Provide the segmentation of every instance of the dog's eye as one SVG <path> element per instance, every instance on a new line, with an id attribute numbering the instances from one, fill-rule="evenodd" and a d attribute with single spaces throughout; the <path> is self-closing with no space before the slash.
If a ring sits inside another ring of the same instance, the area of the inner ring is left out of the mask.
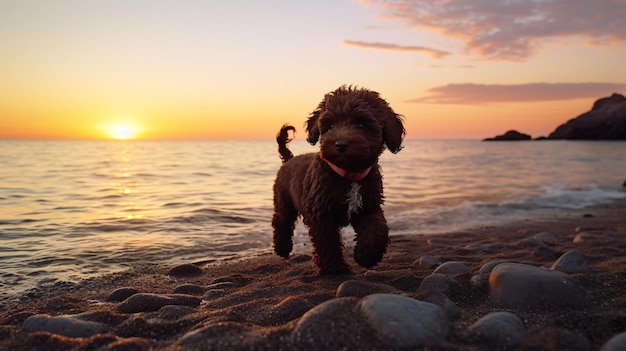
<path id="1" fill-rule="evenodd" d="M 357 127 L 361 129 L 365 128 L 365 125 L 362 123 L 358 123 Z"/>

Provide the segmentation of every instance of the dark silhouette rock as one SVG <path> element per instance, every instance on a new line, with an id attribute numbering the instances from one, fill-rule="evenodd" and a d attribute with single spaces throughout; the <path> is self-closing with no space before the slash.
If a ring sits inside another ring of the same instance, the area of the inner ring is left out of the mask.
<path id="1" fill-rule="evenodd" d="M 531 136 L 526 134 L 524 134 L 514 130 L 510 130 L 505 133 L 506 134 L 495 136 L 497 137 L 484 139 L 483 141 L 514 141 L 531 140 Z"/>
<path id="2" fill-rule="evenodd" d="M 595 102 L 591 110 L 559 126 L 549 135 L 549 139 L 593 140 L 626 140 L 626 97 L 620 94 L 613 94 L 612 96 L 600 99 Z"/>

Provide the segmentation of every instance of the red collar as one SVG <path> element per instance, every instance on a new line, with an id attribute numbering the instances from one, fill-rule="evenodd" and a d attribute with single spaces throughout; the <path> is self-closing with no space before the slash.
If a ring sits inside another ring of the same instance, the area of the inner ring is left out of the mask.
<path id="1" fill-rule="evenodd" d="M 361 171 L 355 172 L 351 172 L 345 169 L 339 167 L 330 162 L 326 159 L 322 158 L 330 167 L 333 171 L 342 177 L 348 179 L 352 181 L 359 181 L 363 179 L 368 175 L 372 168 L 371 166 Z"/>

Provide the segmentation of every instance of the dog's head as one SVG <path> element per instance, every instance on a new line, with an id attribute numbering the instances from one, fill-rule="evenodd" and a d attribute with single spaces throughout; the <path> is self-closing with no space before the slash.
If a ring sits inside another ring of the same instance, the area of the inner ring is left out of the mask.
<path id="1" fill-rule="evenodd" d="M 377 92 L 362 88 L 356 88 L 344 85 L 326 95 L 315 111 L 312 112 L 306 123 L 306 129 L 308 134 L 307 141 L 313 145 L 319 140 L 322 158 L 333 165 L 350 172 L 359 172 L 375 164 L 386 146 L 392 153 L 396 153 L 402 149 L 402 143 L 405 133 L 402 116 L 395 113 L 385 100 L 381 98 Z"/>

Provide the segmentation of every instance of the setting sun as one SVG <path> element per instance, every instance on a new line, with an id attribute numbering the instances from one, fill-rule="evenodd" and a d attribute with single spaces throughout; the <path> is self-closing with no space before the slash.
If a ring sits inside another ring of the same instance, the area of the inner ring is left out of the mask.
<path id="1" fill-rule="evenodd" d="M 131 124 L 125 123 L 123 124 L 118 124 L 110 126 L 106 128 L 107 134 L 111 137 L 115 139 L 122 140 L 127 140 L 136 138 L 136 137 L 139 132 L 139 128 Z"/>

